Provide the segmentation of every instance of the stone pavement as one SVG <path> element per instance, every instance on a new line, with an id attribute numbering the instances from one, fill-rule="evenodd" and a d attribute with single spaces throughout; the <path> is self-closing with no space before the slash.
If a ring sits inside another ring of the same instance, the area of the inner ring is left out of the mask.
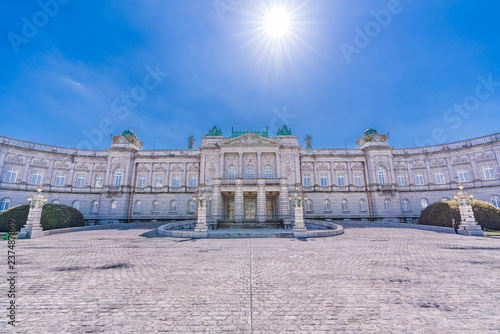
<path id="1" fill-rule="evenodd" d="M 336 237 L 303 240 L 291 239 L 209 239 L 189 240 L 159 237 L 156 232 L 146 229 L 87 231 L 54 235 L 32 240 L 18 240 L 16 248 L 19 277 L 17 305 L 18 324 L 15 328 L 6 325 L 7 285 L 3 278 L 0 285 L 2 317 L 0 333 L 320 333 L 500 333 L 500 241 L 496 239 L 473 237 L 408 229 L 366 227 L 346 229 L 344 234 Z M 7 242 L 1 241 L 4 256 L 0 268 L 6 277 Z"/>

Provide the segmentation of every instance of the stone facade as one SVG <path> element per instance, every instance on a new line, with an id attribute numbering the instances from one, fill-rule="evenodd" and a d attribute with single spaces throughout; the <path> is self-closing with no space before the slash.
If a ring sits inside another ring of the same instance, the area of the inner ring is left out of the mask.
<path id="1" fill-rule="evenodd" d="M 113 137 L 111 148 L 104 151 L 88 151 L 42 145 L 0 136 L 0 197 L 3 207 L 25 204 L 28 195 L 35 193 L 38 184 L 43 185 L 45 194 L 49 195 L 49 203 L 57 202 L 79 208 L 87 220 L 102 223 L 136 221 L 194 219 L 196 206 L 192 199 L 200 184 L 206 185 L 206 193 L 213 195 L 209 210 L 209 220 L 259 221 L 280 220 L 294 220 L 288 197 L 296 192 L 297 186 L 311 200 L 305 204 L 305 218 L 398 220 L 410 222 L 417 218 L 425 205 L 447 198 L 451 200 L 460 180 L 477 199 L 498 204 L 500 193 L 500 133 L 456 143 L 421 148 L 397 149 L 388 145 L 388 135 L 381 135 L 371 128 L 357 141 L 359 149 L 303 149 L 289 129 L 272 138 L 266 131 L 235 131 L 227 138 L 215 127 L 203 137 L 201 146 L 194 150 L 192 139 L 187 150 L 142 150 L 143 144 L 132 131 L 125 131 L 122 135 Z"/>

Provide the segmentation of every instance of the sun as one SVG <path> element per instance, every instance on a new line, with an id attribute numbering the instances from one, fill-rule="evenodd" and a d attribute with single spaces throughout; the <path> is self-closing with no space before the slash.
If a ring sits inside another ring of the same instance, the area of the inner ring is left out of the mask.
<path id="1" fill-rule="evenodd" d="M 282 37 L 288 34 L 290 31 L 291 20 L 290 15 L 285 9 L 280 8 L 276 8 L 269 11 L 265 19 L 265 29 L 268 34 L 273 37 Z"/>

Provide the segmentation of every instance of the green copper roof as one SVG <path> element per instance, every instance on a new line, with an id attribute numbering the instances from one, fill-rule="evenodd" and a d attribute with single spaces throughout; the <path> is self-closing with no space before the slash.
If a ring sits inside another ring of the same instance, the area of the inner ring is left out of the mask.
<path id="1" fill-rule="evenodd" d="M 214 125 L 215 126 L 211 129 L 209 129 L 208 133 L 204 136 L 223 136 L 223 132 L 218 128 Z"/>
<path id="2" fill-rule="evenodd" d="M 278 136 L 285 135 L 292 135 L 292 133 L 291 129 L 289 129 L 286 125 L 282 125 L 284 126 L 278 130 L 276 135 Z"/>
<path id="3" fill-rule="evenodd" d="M 247 133 L 251 133 L 264 137 L 269 137 L 268 132 L 268 128 L 267 126 L 265 131 L 261 131 L 255 130 L 256 131 L 251 130 L 243 131 L 235 131 L 233 127 L 232 129 L 232 134 L 230 138 L 234 138 L 245 134 Z"/>

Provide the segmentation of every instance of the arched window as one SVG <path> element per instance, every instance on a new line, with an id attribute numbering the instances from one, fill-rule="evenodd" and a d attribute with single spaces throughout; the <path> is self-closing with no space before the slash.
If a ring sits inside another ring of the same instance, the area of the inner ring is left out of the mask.
<path id="1" fill-rule="evenodd" d="M 360 199 L 359 202 L 359 208 L 360 212 L 362 212 L 366 211 L 366 203 L 364 199 Z"/>
<path id="2" fill-rule="evenodd" d="M 119 168 L 115 170 L 114 176 L 114 180 L 113 185 L 116 186 L 120 186 L 122 185 L 123 173 L 123 169 Z"/>
<path id="3" fill-rule="evenodd" d="M 175 200 L 172 200 L 170 203 L 170 212 L 172 213 L 176 213 L 177 211 L 177 204 Z"/>
<path id="4" fill-rule="evenodd" d="M 274 178 L 274 170 L 272 166 L 266 165 L 263 170 L 264 174 L 263 177 L 266 178 L 271 179 L 269 178 Z"/>
<path id="5" fill-rule="evenodd" d="M 189 200 L 188 203 L 188 212 L 193 213 L 194 213 L 196 209 L 195 206 L 195 202 L 193 200 Z"/>
<path id="6" fill-rule="evenodd" d="M 232 165 L 231 165 L 227 168 L 226 175 L 227 179 L 233 179 L 237 178 L 237 170 L 236 166 Z"/>
<path id="7" fill-rule="evenodd" d="M 110 212 L 114 213 L 115 211 L 116 213 L 117 208 L 117 204 L 116 200 L 112 200 L 110 203 Z"/>
<path id="8" fill-rule="evenodd" d="M 349 210 L 348 203 L 347 199 L 343 199 L 342 201 L 341 208 L 342 206 L 342 211 L 347 211 Z"/>
<path id="9" fill-rule="evenodd" d="M 410 203 L 408 199 L 403 199 L 402 206 L 403 211 L 410 211 Z"/>
<path id="10" fill-rule="evenodd" d="M 331 204 L 329 200 L 327 199 L 325 199 L 324 202 L 324 211 L 331 211 Z"/>
<path id="11" fill-rule="evenodd" d="M 152 212 L 156 212 L 155 213 L 159 212 L 159 202 L 158 200 L 154 200 L 152 206 Z"/>
<path id="12" fill-rule="evenodd" d="M 421 205 L 422 209 L 425 209 L 428 205 L 428 200 L 424 198 L 422 199 L 421 200 Z"/>
<path id="13" fill-rule="evenodd" d="M 8 209 L 9 209 L 10 205 L 10 199 L 8 198 L 3 198 L 0 202 L 0 212 L 2 212 Z"/>
<path id="14" fill-rule="evenodd" d="M 141 211 L 142 202 L 139 200 L 138 199 L 135 203 L 134 210 L 134 212 L 140 213 Z"/>
<path id="15" fill-rule="evenodd" d="M 377 171 L 379 184 L 381 185 L 385 185 L 386 183 L 386 171 L 384 167 L 379 167 Z"/>
<path id="16" fill-rule="evenodd" d="M 255 168 L 254 166 L 250 165 L 246 167 L 245 172 L 245 178 L 250 179 L 254 179 L 256 177 Z"/>
<path id="17" fill-rule="evenodd" d="M 50 203 L 55 204 L 60 204 L 60 201 L 57 199 L 55 199 Z"/>
<path id="18" fill-rule="evenodd" d="M 91 204 L 91 212 L 93 213 L 97 213 L 99 209 L 99 202 L 97 201 L 93 201 Z"/>
<path id="19" fill-rule="evenodd" d="M 313 210 L 313 205 L 312 200 L 309 199 L 305 201 L 305 211 L 312 212 Z"/>
<path id="20" fill-rule="evenodd" d="M 72 207 L 78 210 L 80 210 L 80 201 L 76 200 L 72 203 Z"/>
<path id="21" fill-rule="evenodd" d="M 496 195 L 495 195 L 491 197 L 491 202 L 495 207 L 500 208 L 500 196 Z"/>
<path id="22" fill-rule="evenodd" d="M 390 201 L 387 197 L 385 200 L 384 198 L 384 208 L 386 211 L 390 211 Z"/>

